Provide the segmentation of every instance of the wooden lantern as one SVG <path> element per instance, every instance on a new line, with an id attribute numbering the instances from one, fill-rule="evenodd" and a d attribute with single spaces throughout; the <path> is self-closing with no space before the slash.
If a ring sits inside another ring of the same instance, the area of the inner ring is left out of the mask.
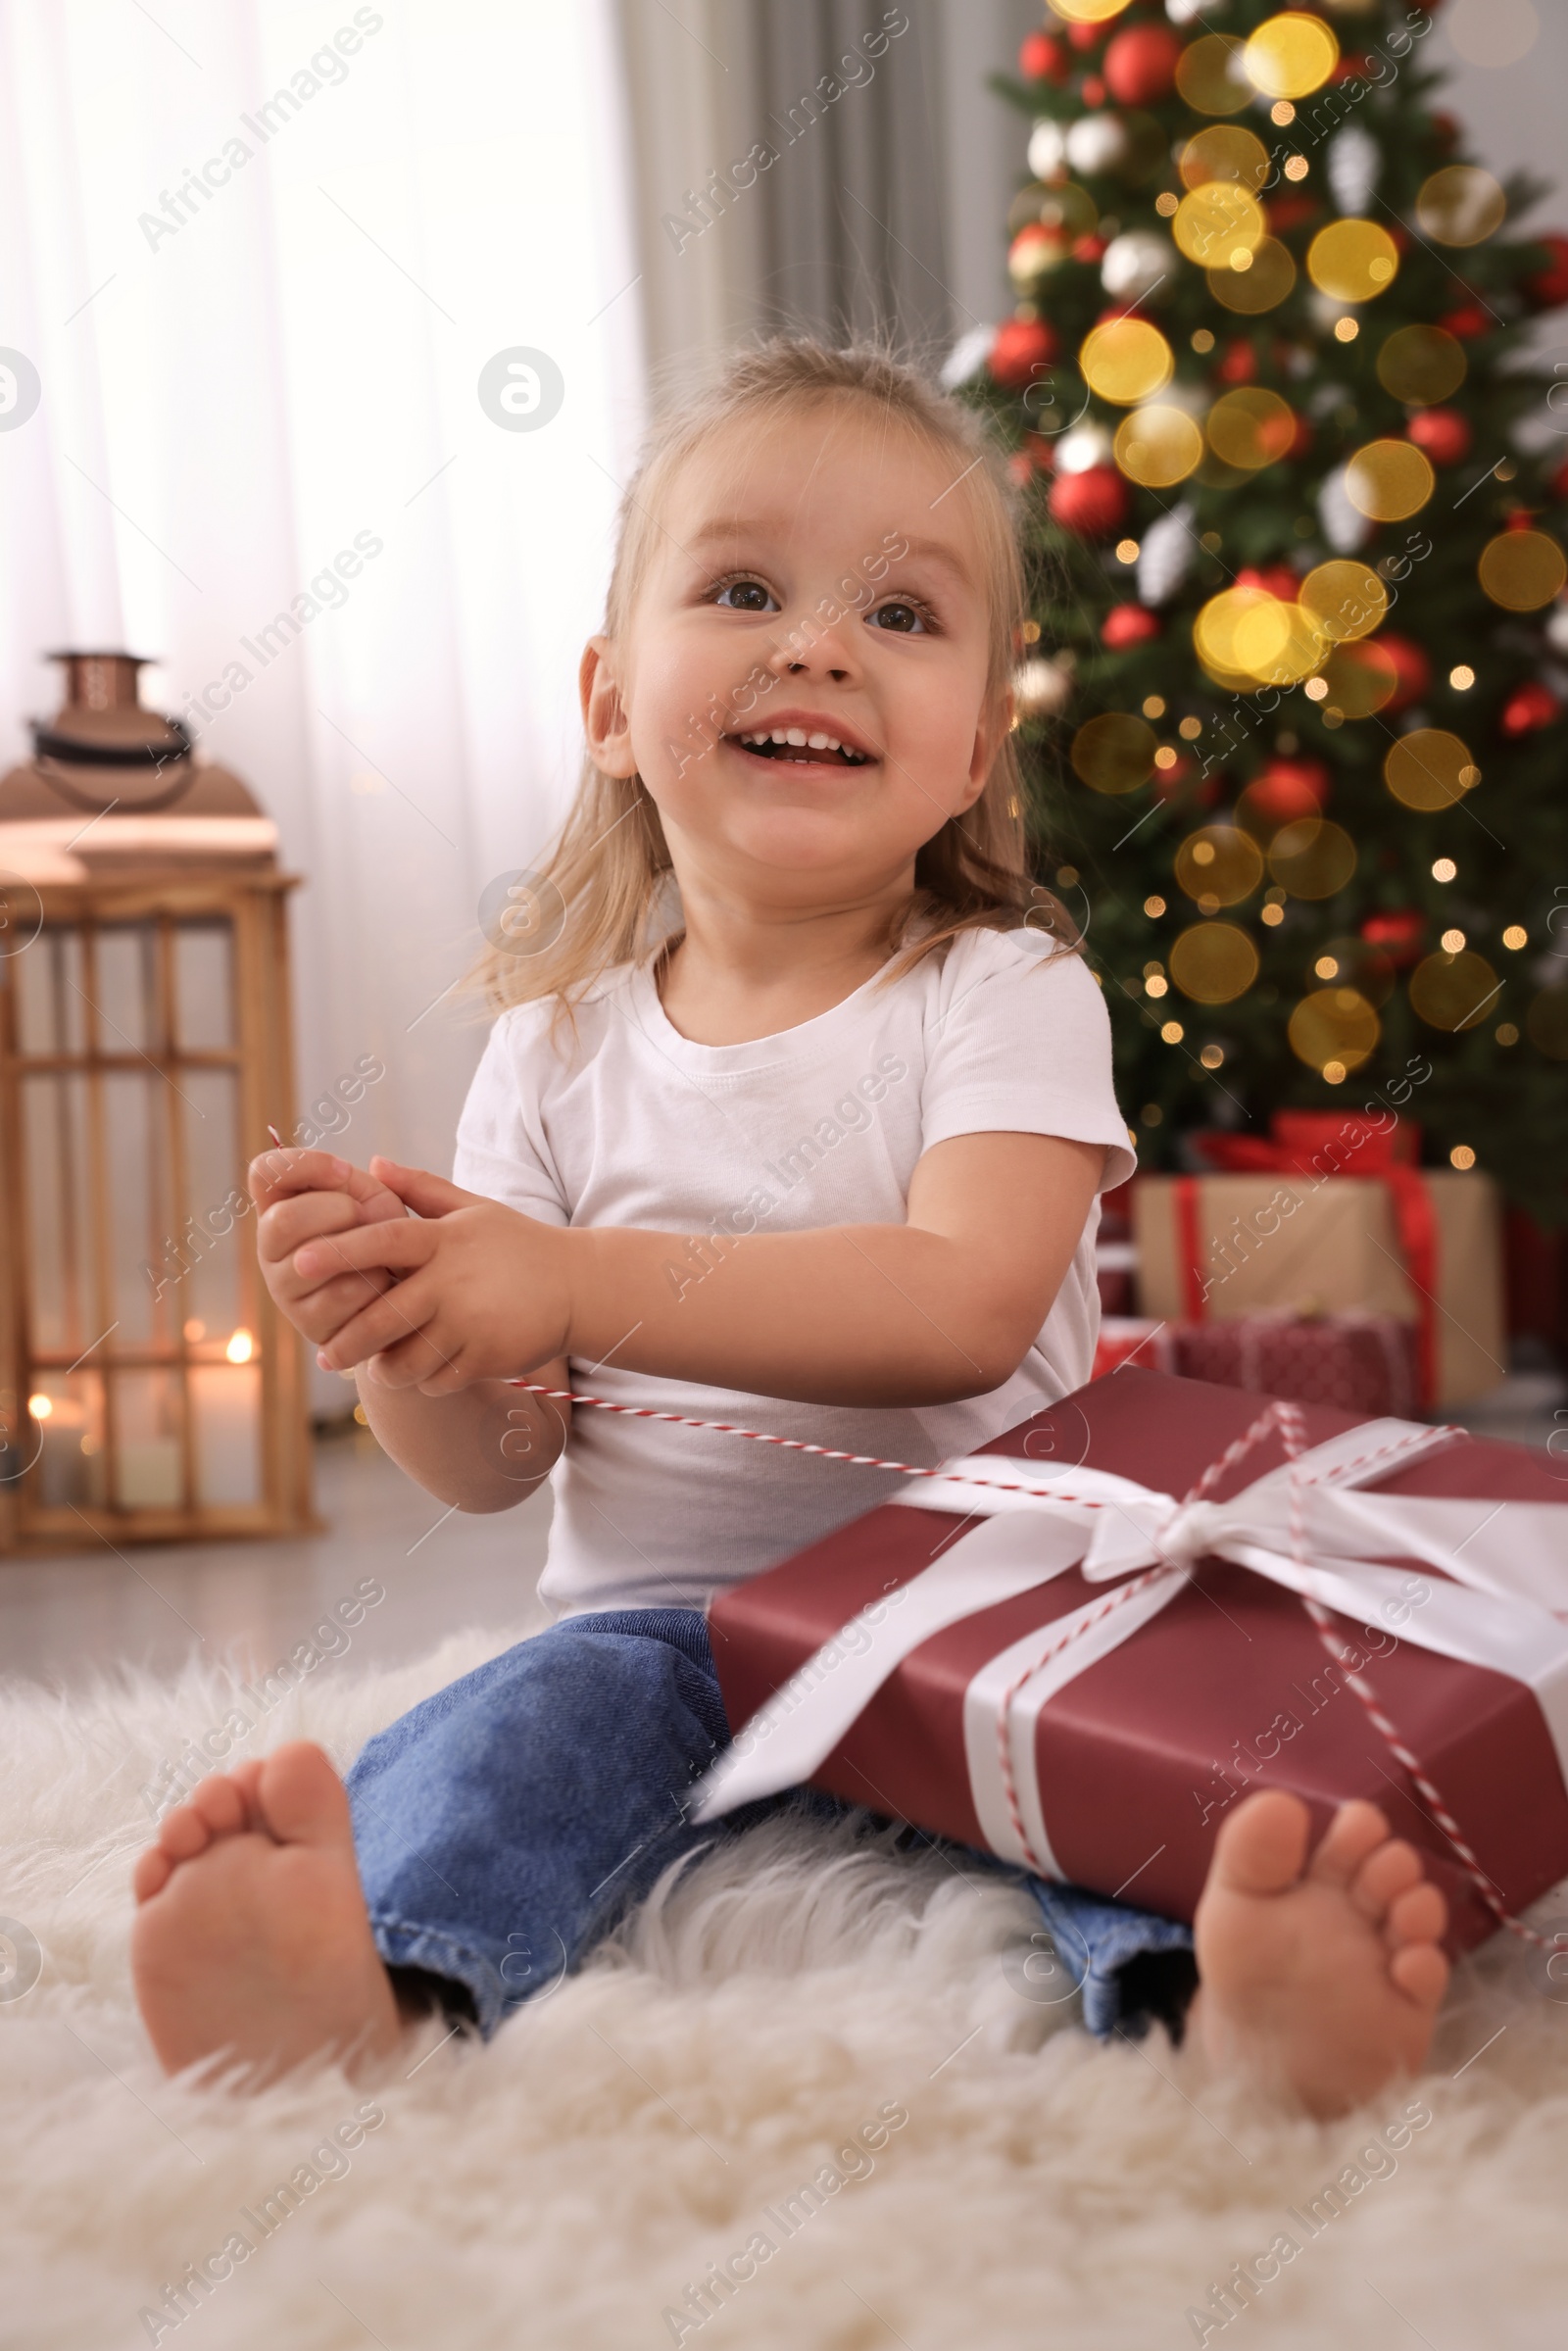
<path id="1" fill-rule="evenodd" d="M 315 1528 L 305 1373 L 298 1337 L 274 1309 L 259 1274 L 246 1164 L 293 1120 L 285 897 L 298 880 L 277 870 L 276 830 L 236 775 L 194 759 L 185 729 L 139 707 L 136 659 L 122 654 L 65 654 L 67 701 L 54 720 L 34 725 L 35 758 L 0 780 L 0 1553 L 83 1547 L 94 1534 L 112 1541 L 290 1534 Z"/>

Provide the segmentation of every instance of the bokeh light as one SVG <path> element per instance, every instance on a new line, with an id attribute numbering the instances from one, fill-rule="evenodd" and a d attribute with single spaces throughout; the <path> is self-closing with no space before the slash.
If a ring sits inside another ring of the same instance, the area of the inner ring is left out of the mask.
<path id="1" fill-rule="evenodd" d="M 1424 1023 L 1439 1030 L 1456 1032 L 1475 1027 L 1493 1008 L 1498 989 L 1497 977 L 1486 958 L 1468 950 L 1453 955 L 1444 951 L 1425 957 L 1411 974 L 1408 986 L 1410 1005 Z"/>
<path id="2" fill-rule="evenodd" d="M 1374 221 L 1352 218 L 1335 221 L 1318 232 L 1308 249 L 1305 267 L 1316 288 L 1336 300 L 1360 303 L 1376 298 L 1392 285 L 1398 269 L 1398 250 L 1389 232 Z"/>
<path id="3" fill-rule="evenodd" d="M 1466 379 L 1468 361 L 1461 342 L 1446 329 L 1434 325 L 1412 324 L 1393 330 L 1381 347 L 1377 364 L 1379 380 L 1394 398 L 1409 406 L 1432 406 L 1448 399 Z"/>
<path id="4" fill-rule="evenodd" d="M 1090 331 L 1079 351 L 1079 367 L 1092 391 L 1112 405 L 1131 406 L 1165 388 L 1174 374 L 1174 359 L 1170 346 L 1159 330 L 1144 319 L 1129 317 L 1103 321 Z"/>
<path id="5" fill-rule="evenodd" d="M 1317 16 L 1296 10 L 1270 18 L 1253 31 L 1244 50 L 1244 67 L 1256 88 L 1274 100 L 1297 100 L 1319 88 L 1333 71 L 1339 59 L 1339 43 L 1332 29 Z"/>
<path id="6" fill-rule="evenodd" d="M 1249 834 L 1232 825 L 1210 825 L 1194 832 L 1179 846 L 1174 862 L 1175 877 L 1182 891 L 1195 902 L 1212 901 L 1215 906 L 1231 906 L 1248 897 L 1262 883 L 1264 868 L 1262 853 Z"/>
<path id="7" fill-rule="evenodd" d="M 1208 33 L 1188 44 L 1176 67 L 1176 84 L 1182 98 L 1198 113 L 1220 117 L 1236 113 L 1252 101 L 1256 87 L 1246 71 L 1245 43 L 1229 35 Z"/>
<path id="8" fill-rule="evenodd" d="M 1294 411 L 1281 396 L 1260 387 L 1247 386 L 1228 392 L 1213 404 L 1206 420 L 1207 438 L 1216 455 L 1228 465 L 1253 472 L 1286 456 L 1295 442 L 1298 426 Z"/>
<path id="9" fill-rule="evenodd" d="M 1552 601 L 1568 579 L 1568 560 L 1560 543 L 1549 533 L 1529 529 L 1499 533 L 1490 541 L 1479 559 L 1478 571 L 1483 590 L 1494 603 L 1512 611 L 1535 611 Z"/>
<path id="10" fill-rule="evenodd" d="M 1184 930 L 1171 945 L 1169 966 L 1171 980 L 1192 1001 L 1204 1004 L 1229 1003 L 1243 995 L 1254 982 L 1260 965 L 1256 947 L 1245 930 L 1224 921 L 1202 921 Z"/>
<path id="11" fill-rule="evenodd" d="M 1273 880 L 1293 897 L 1313 902 L 1330 898 L 1349 882 L 1358 864 L 1355 843 L 1345 829 L 1329 819 L 1305 817 L 1287 824 L 1272 838 L 1266 861 Z"/>
<path id="12" fill-rule="evenodd" d="M 1211 294 L 1222 307 L 1240 315 L 1259 315 L 1274 308 L 1290 294 L 1297 281 L 1297 265 L 1286 247 L 1277 239 L 1266 235 L 1247 259 L 1249 265 L 1244 269 L 1234 262 L 1207 269 L 1207 282 Z"/>
<path id="13" fill-rule="evenodd" d="M 1438 244 L 1463 248 L 1479 244 L 1494 233 L 1506 218 L 1507 204 L 1503 189 L 1491 173 L 1474 166 L 1452 165 L 1434 173 L 1423 183 L 1416 201 L 1416 215 L 1423 232 Z"/>
<path id="14" fill-rule="evenodd" d="M 1226 123 L 1212 123 L 1198 131 L 1182 148 L 1177 167 L 1184 185 L 1191 191 L 1210 181 L 1234 181 L 1256 194 L 1270 177 L 1271 167 L 1267 149 L 1255 134 L 1240 126 Z"/>
<path id="15" fill-rule="evenodd" d="M 1384 777 L 1393 796 L 1407 808 L 1426 813 L 1453 806 L 1482 778 L 1469 748 L 1457 735 L 1443 729 L 1417 728 L 1392 744 L 1384 762 Z"/>
<path id="16" fill-rule="evenodd" d="M 1365 445 L 1349 459 L 1345 471 L 1345 491 L 1352 506 L 1373 521 L 1401 520 L 1418 512 L 1431 498 L 1436 482 L 1435 472 L 1426 455 L 1405 440 L 1383 439 Z"/>
<path id="17" fill-rule="evenodd" d="M 1202 431 L 1194 418 L 1183 410 L 1156 402 L 1135 409 L 1119 424 L 1112 447 L 1116 464 L 1128 478 L 1148 487 L 1167 487 L 1187 478 L 1201 461 L 1204 445 Z"/>
<path id="18" fill-rule="evenodd" d="M 1152 773 L 1158 738 L 1145 720 L 1125 712 L 1107 712 L 1089 719 L 1075 732 L 1069 754 L 1075 773 L 1093 790 L 1107 795 L 1125 794 L 1146 782 Z"/>
<path id="19" fill-rule="evenodd" d="M 1526 1033 L 1539 1051 L 1550 1059 L 1568 1061 L 1568 985 L 1544 989 L 1532 1001 L 1525 1018 Z"/>
<path id="20" fill-rule="evenodd" d="M 1256 197 L 1235 181 L 1216 179 L 1205 182 L 1184 196 L 1172 220 L 1171 234 L 1183 256 L 1204 268 L 1233 267 L 1233 255 L 1254 253 L 1267 234 L 1265 215 Z"/>
<path id="21" fill-rule="evenodd" d="M 1385 619 L 1389 606 L 1388 590 L 1375 571 L 1364 563 L 1348 560 L 1334 560 L 1314 567 L 1301 582 L 1298 600 L 1326 639 L 1334 643 L 1349 642 L 1367 636 Z"/>
<path id="22" fill-rule="evenodd" d="M 1299 1059 L 1337 1082 L 1371 1056 L 1382 1034 L 1377 1010 L 1358 989 L 1348 986 L 1332 986 L 1314 990 L 1298 1004 L 1287 1026 L 1290 1045 Z"/>
<path id="23" fill-rule="evenodd" d="M 1336 709 L 1345 720 L 1357 720 L 1374 714 L 1394 699 L 1399 684 L 1398 670 L 1391 655 L 1375 639 L 1338 645 L 1322 665 L 1320 675 L 1325 690 L 1322 707 L 1325 713 Z"/>

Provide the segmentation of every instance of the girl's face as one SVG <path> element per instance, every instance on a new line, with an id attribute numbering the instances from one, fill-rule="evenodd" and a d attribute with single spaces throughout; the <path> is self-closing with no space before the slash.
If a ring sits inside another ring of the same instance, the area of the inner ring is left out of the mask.
<path id="1" fill-rule="evenodd" d="M 957 468 L 898 423 L 881 425 L 862 400 L 819 400 L 772 423 L 728 426 L 681 467 L 662 503 L 659 547 L 620 642 L 596 639 L 584 665 L 585 710 L 595 760 L 610 773 L 640 775 L 658 806 L 676 867 L 757 901 L 804 908 L 908 887 L 915 851 L 978 797 L 1011 714 L 1009 702 L 986 709 L 989 639 L 980 552 Z"/>

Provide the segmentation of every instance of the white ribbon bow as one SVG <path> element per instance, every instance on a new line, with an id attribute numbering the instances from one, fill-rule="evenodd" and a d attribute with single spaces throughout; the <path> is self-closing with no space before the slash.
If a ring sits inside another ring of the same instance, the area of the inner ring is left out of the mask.
<path id="1" fill-rule="evenodd" d="M 1048 1698 L 1164 1608 L 1205 1556 L 1237 1563 L 1361 1624 L 1385 1624 L 1424 1648 L 1509 1675 L 1534 1690 L 1568 1783 L 1568 1505 L 1375 1494 L 1358 1490 L 1452 1443 L 1457 1433 L 1393 1419 L 1361 1424 L 1257 1479 L 1228 1499 L 1185 1501 L 1102 1470 L 1038 1465 L 993 1454 L 963 1458 L 896 1498 L 903 1505 L 985 1518 L 917 1577 L 857 1614 L 756 1713 L 701 1783 L 695 1817 L 706 1822 L 812 1777 L 907 1654 L 939 1631 L 1078 1567 L 1087 1583 L 1107 1585 L 1153 1570 L 1119 1602 L 1105 1594 L 1013 1643 L 977 1673 L 964 1695 L 965 1745 L 975 1810 L 993 1851 L 1055 1873 L 1034 1767 L 1034 1723 Z M 1378 1562 L 1417 1559 L 1440 1572 L 1434 1581 Z M 1005 1787 L 1001 1731 L 1014 1787 Z"/>

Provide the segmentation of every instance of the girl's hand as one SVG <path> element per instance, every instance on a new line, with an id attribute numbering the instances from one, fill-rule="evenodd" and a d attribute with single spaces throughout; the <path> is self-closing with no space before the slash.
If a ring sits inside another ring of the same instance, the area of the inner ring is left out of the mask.
<path id="1" fill-rule="evenodd" d="M 259 1154 L 250 1164 L 247 1183 L 258 1209 L 258 1255 L 264 1279 L 277 1306 L 303 1335 L 318 1344 L 332 1337 L 353 1314 L 393 1286 L 395 1276 L 379 1266 L 361 1271 L 335 1259 L 311 1280 L 300 1278 L 291 1255 L 305 1242 L 316 1238 L 328 1253 L 337 1246 L 330 1236 L 407 1216 L 402 1199 L 385 1185 L 338 1156 L 318 1150 L 282 1147 Z"/>
<path id="2" fill-rule="evenodd" d="M 564 1264 L 567 1234 L 424 1171 L 405 1169 L 379 1155 L 371 1161 L 395 1197 L 416 1210 L 415 1216 L 368 1225 L 298 1248 L 291 1263 L 303 1288 L 328 1277 L 397 1281 L 395 1295 L 374 1298 L 336 1328 L 318 1359 L 339 1370 L 369 1360 L 371 1381 L 393 1389 L 416 1387 L 426 1396 L 448 1396 L 481 1379 L 518 1377 L 566 1351 L 571 1310 Z"/>

